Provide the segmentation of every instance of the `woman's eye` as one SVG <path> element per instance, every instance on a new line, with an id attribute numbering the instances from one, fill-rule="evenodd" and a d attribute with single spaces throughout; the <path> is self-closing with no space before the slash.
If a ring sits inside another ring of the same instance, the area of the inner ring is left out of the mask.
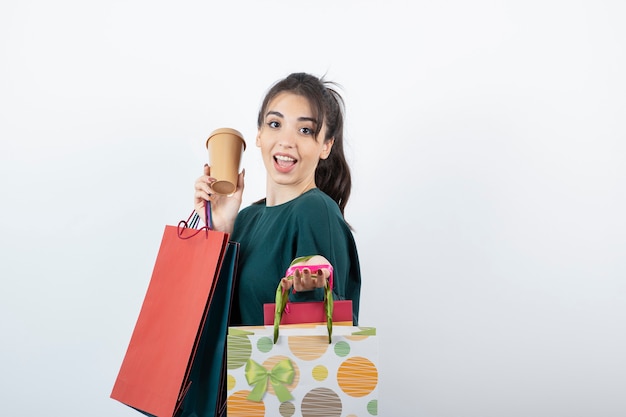
<path id="1" fill-rule="evenodd" d="M 266 124 L 271 128 L 276 128 L 280 126 L 280 123 L 276 121 L 270 121 Z"/>
<path id="2" fill-rule="evenodd" d="M 301 132 L 306 135 L 311 135 L 313 134 L 313 130 L 309 128 L 305 127 L 303 128 L 301 128 Z"/>

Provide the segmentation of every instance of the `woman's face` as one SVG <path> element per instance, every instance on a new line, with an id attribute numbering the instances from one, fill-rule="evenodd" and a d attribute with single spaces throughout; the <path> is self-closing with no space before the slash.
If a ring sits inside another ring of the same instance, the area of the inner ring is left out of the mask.
<path id="1" fill-rule="evenodd" d="M 314 117 L 309 101 L 305 97 L 288 92 L 282 92 L 270 101 L 265 112 L 263 122 L 258 132 L 256 143 L 261 149 L 262 156 L 268 175 L 268 179 L 277 185 L 281 185 L 307 188 L 314 186 L 315 170 L 320 159 L 326 159 L 330 153 L 334 140 L 324 141 L 326 126 L 322 125 L 316 138 L 315 133 L 318 129 L 318 124 Z"/>

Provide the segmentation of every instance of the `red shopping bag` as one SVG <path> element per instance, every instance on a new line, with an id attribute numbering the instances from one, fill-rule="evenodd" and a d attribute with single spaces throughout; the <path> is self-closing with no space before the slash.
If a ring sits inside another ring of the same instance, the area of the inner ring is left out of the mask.
<path id="1" fill-rule="evenodd" d="M 327 319 L 324 307 L 324 302 L 292 302 L 288 303 L 282 316 L 280 323 L 282 325 L 310 323 L 326 323 Z M 351 300 L 335 300 L 333 310 L 332 319 L 335 325 L 353 325 L 353 312 Z M 266 303 L 264 306 L 264 325 L 273 325 L 275 314 L 275 303 Z"/>
<path id="2" fill-rule="evenodd" d="M 228 244 L 229 234 L 210 230 L 206 227 L 201 229 L 187 228 L 185 221 L 177 226 L 166 226 L 147 292 L 128 347 L 110 397 L 149 415 L 161 417 L 174 415 L 180 407 L 190 386 L 189 377 L 201 334 L 210 308 Z M 232 270 L 220 275 L 232 280 L 234 274 Z M 223 335 L 204 335 L 210 337 L 220 337 L 224 344 L 225 331 Z M 235 262 L 229 261 L 229 267 L 234 268 Z M 230 309 L 230 301 L 225 308 Z M 221 373 L 222 368 L 214 371 Z M 212 387 L 217 393 L 218 387 Z"/>

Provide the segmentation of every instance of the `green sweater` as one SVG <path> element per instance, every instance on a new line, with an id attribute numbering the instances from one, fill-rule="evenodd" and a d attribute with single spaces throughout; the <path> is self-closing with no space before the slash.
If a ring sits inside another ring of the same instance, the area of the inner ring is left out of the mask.
<path id="1" fill-rule="evenodd" d="M 263 324 L 263 304 L 274 302 L 276 289 L 287 268 L 294 259 L 301 256 L 321 255 L 328 259 L 334 268 L 334 284 L 333 293 L 335 300 L 351 299 L 353 304 L 353 324 L 358 325 L 359 300 L 361 280 L 358 256 L 354 238 L 337 205 L 332 199 L 320 190 L 315 188 L 288 202 L 277 206 L 267 207 L 264 201 L 252 205 L 242 210 L 237 217 L 231 239 L 240 243 L 240 249 L 232 320 L 233 324 L 254 325 Z M 323 289 L 317 289 L 313 291 L 290 293 L 290 301 L 323 301 Z"/>

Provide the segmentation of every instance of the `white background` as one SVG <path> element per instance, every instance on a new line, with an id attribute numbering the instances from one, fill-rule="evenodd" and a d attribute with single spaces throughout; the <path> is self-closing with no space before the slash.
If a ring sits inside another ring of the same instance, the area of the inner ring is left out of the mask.
<path id="1" fill-rule="evenodd" d="M 139 416 L 135 411 L 109 398 L 148 284 L 164 225 L 186 218 L 192 209 L 193 184 L 207 158 L 204 142 L 210 130 L 232 126 L 247 136 L 245 204 L 264 196 L 264 171 L 254 142 L 256 113 L 268 86 L 293 71 L 307 71 L 340 82 L 347 104 L 346 151 L 354 172 L 354 190 L 345 216 L 354 228 L 362 263 L 363 280 L 361 324 L 377 326 L 380 337 L 379 415 L 433 417 L 626 416 L 626 25 L 626 3 L 620 0 L 542 1 L 252 1 L 214 2 L 209 1 L 4 1 L 0 7 L 0 385 L 0 416 Z"/>

